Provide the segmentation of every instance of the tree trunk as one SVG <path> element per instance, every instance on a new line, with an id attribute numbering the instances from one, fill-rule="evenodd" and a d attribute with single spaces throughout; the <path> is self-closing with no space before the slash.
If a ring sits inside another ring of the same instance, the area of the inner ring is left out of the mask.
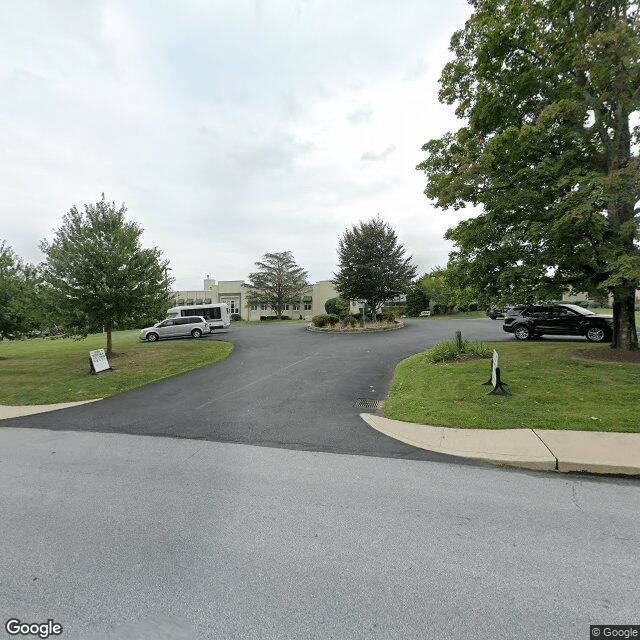
<path id="1" fill-rule="evenodd" d="M 614 300 L 613 303 L 613 337 L 611 347 L 613 348 L 627 350 L 634 350 L 638 349 L 638 339 L 635 318 L 635 290 L 634 283 L 629 283 L 616 287 L 613 291 Z"/>

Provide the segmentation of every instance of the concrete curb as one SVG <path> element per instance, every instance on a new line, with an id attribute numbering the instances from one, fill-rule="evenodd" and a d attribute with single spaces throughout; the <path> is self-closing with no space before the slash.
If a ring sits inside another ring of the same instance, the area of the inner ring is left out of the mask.
<path id="1" fill-rule="evenodd" d="M 537 470 L 568 472 L 580 471 L 597 474 L 640 475 L 640 434 L 520 429 L 496 430 L 450 428 L 408 423 L 389 419 L 378 415 L 362 413 L 361 418 L 373 428 L 388 436 L 419 448 L 503 466 Z"/>
<path id="2" fill-rule="evenodd" d="M 640 475 L 640 434 L 624 433 L 571 431 L 534 430 L 556 458 L 558 471 L 564 472 L 579 471 L 602 474 L 631 475 Z"/>

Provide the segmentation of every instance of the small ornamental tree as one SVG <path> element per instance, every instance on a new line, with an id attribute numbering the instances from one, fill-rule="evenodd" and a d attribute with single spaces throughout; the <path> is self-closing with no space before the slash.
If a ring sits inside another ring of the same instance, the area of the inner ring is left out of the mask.
<path id="1" fill-rule="evenodd" d="M 277 317 L 281 318 L 286 305 L 298 304 L 302 296 L 309 286 L 307 272 L 295 263 L 291 252 L 286 251 L 279 253 L 268 253 L 263 256 L 262 260 L 255 263 L 259 270 L 248 275 L 249 283 L 245 286 L 250 290 L 247 299 L 249 305 L 267 304 L 276 312 Z"/>
<path id="2" fill-rule="evenodd" d="M 20 335 L 42 327 L 42 320 L 41 305 L 38 299 L 38 287 L 40 279 L 36 268 L 23 262 L 3 239 L 0 243 L 0 337 L 8 335 Z"/>
<path id="3" fill-rule="evenodd" d="M 345 231 L 339 242 L 338 254 L 339 258 L 338 272 L 334 274 L 334 284 L 341 297 L 351 300 L 365 299 L 374 319 L 377 311 L 385 301 L 408 292 L 417 269 L 411 264 L 411 256 L 406 257 L 403 245 L 398 243 L 396 233 L 390 225 L 378 217 L 367 222 L 362 222 Z"/>
<path id="4" fill-rule="evenodd" d="M 79 336 L 86 336 L 89 332 L 105 328 L 107 339 L 106 348 L 108 356 L 112 354 L 112 332 L 116 327 L 139 323 L 163 316 L 171 305 L 169 296 L 171 280 L 167 275 L 168 263 L 157 248 L 143 249 L 140 245 L 140 237 L 143 231 L 137 223 L 125 221 L 125 205 L 117 209 L 114 203 L 105 202 L 104 193 L 99 203 L 84 205 L 84 213 L 73 206 L 63 219 L 63 225 L 55 231 L 53 242 L 42 240 L 41 247 L 47 260 L 41 265 L 46 295 L 59 324 L 69 332 Z"/>

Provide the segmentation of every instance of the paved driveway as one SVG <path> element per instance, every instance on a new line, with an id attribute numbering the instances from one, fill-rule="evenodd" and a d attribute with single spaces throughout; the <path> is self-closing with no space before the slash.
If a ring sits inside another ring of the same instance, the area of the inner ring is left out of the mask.
<path id="1" fill-rule="evenodd" d="M 501 323 L 481 318 L 469 319 L 408 321 L 405 329 L 384 333 L 347 335 L 308 332 L 304 325 L 281 325 L 273 324 L 236 328 L 215 334 L 207 339 L 231 340 L 236 347 L 229 358 L 212 366 L 151 384 L 136 390 L 98 402 L 64 410 L 5 421 L 5 426 L 156 435 L 307 450 L 417 459 L 449 459 L 443 455 L 420 450 L 377 433 L 365 424 L 358 415 L 364 410 L 354 406 L 358 399 L 383 400 L 398 361 L 439 341 L 452 338 L 456 330 L 461 330 L 465 338 L 487 340 L 513 340 L 501 330 Z M 144 348 L 155 349 L 154 343 Z"/>

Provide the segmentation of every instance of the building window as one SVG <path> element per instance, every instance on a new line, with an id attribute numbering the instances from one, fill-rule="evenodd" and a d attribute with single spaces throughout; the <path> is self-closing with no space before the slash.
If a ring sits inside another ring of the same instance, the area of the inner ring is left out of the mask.
<path id="1" fill-rule="evenodd" d="M 289 310 L 289 306 L 291 305 L 288 304 L 284 304 L 283 306 L 283 310 Z"/>
<path id="2" fill-rule="evenodd" d="M 228 309 L 229 314 L 238 314 L 240 313 L 239 304 L 237 300 L 235 299 L 223 299 L 222 302 L 226 302 Z"/>
<path id="3" fill-rule="evenodd" d="M 293 310 L 295 311 L 299 311 L 300 309 L 300 305 L 298 304 L 294 304 L 293 306 Z"/>
<path id="4" fill-rule="evenodd" d="M 310 301 L 305 301 L 304 304 L 304 310 L 307 311 L 308 311 L 312 310 L 312 302 Z"/>
<path id="5" fill-rule="evenodd" d="M 267 311 L 269 308 L 267 304 L 261 304 L 261 310 L 263 311 Z"/>
<path id="6" fill-rule="evenodd" d="M 256 305 L 252 305 L 251 307 L 251 311 L 256 311 L 258 310 L 258 306 Z"/>

